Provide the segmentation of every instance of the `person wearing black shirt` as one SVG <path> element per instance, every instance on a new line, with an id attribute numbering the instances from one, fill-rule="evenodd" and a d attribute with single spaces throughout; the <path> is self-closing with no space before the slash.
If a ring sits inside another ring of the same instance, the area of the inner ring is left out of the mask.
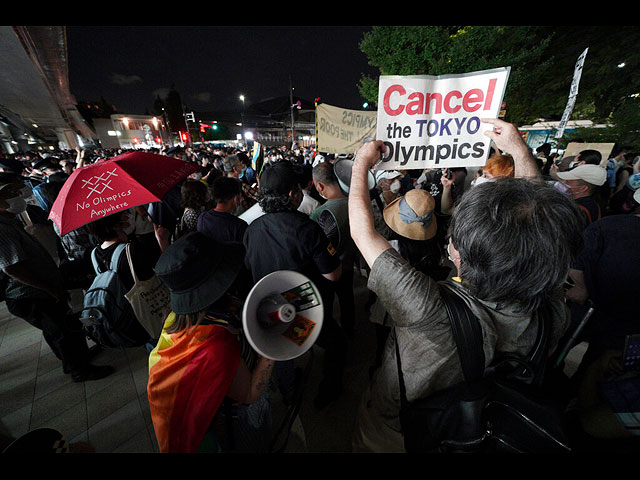
<path id="1" fill-rule="evenodd" d="M 103 271 L 109 269 L 114 252 L 119 244 L 128 242 L 130 246 L 130 253 L 134 270 L 138 279 L 142 281 L 150 279 L 155 273 L 153 269 L 160 255 L 160 250 L 151 249 L 136 238 L 130 240 L 125 231 L 129 225 L 127 212 L 120 212 L 103 218 L 86 225 L 85 229 L 102 243 L 96 247 L 96 259 L 99 266 Z M 135 283 L 126 254 L 122 253 L 118 262 L 117 271 L 126 290 L 132 289 Z M 132 336 L 154 343 L 140 323 L 138 330 L 134 332 L 130 332 Z M 149 344 L 151 348 L 155 345 Z"/>
<path id="2" fill-rule="evenodd" d="M 213 198 L 216 204 L 214 208 L 204 212 L 198 217 L 197 224 L 197 230 L 207 236 L 219 242 L 235 242 L 242 243 L 248 223 L 233 214 L 237 207 L 241 193 L 241 187 L 240 183 L 237 179 L 230 177 L 219 177 L 212 183 L 212 192 Z"/>
<path id="3" fill-rule="evenodd" d="M 640 332 L 635 296 L 640 278 L 640 272 L 637 267 L 640 261 L 640 251 L 637 247 L 640 243 L 640 204 L 636 201 L 633 213 L 607 216 L 589 225 L 583 233 L 584 245 L 579 255 L 573 263 L 570 275 L 575 284 L 567 293 L 567 299 L 585 306 L 590 299 L 594 307 L 594 313 L 584 330 L 583 337 L 589 344 L 581 363 L 579 373 L 608 349 L 622 351 L 626 335 Z"/>
<path id="4" fill-rule="evenodd" d="M 260 183 L 262 196 L 260 206 L 265 214 L 252 222 L 247 229 L 244 238 L 246 250 L 245 265 L 251 272 L 254 283 L 270 273 L 282 270 L 294 270 L 306 276 L 319 288 L 324 304 L 324 316 L 322 329 L 317 344 L 326 350 L 325 356 L 324 375 L 315 404 L 320 409 L 325 407 L 340 395 L 342 388 L 342 376 L 346 354 L 346 337 L 333 317 L 333 299 L 335 292 L 335 282 L 340 278 L 342 270 L 340 260 L 336 250 L 319 225 L 297 209 L 302 199 L 299 177 L 290 162 L 285 161 L 277 163 L 263 172 Z"/>

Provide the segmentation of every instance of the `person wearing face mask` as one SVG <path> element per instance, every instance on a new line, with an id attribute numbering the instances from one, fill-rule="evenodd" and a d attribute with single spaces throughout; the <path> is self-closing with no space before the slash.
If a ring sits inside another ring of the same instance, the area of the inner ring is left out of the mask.
<path id="1" fill-rule="evenodd" d="M 606 169 L 597 165 L 591 164 L 584 164 L 567 171 L 557 173 L 558 177 L 562 182 L 566 193 L 571 196 L 583 214 L 585 227 L 602 217 L 601 207 L 594 197 L 596 196 L 599 187 L 605 184 L 607 178 Z"/>
<path id="2" fill-rule="evenodd" d="M 400 453 L 405 451 L 401 410 L 398 368 L 402 369 L 407 399 L 411 400 L 428 397 L 461 381 L 463 374 L 442 292 L 460 296 L 477 317 L 482 329 L 487 363 L 503 355 L 525 355 L 535 344 L 542 318 L 537 312 L 543 305 L 549 309 L 549 356 L 570 324 L 562 288 L 568 273 L 570 261 L 579 248 L 581 229 L 579 213 L 573 202 L 540 179 L 540 171 L 516 126 L 497 119 L 480 119 L 495 126 L 485 133 L 501 151 L 511 154 L 515 161 L 516 178 L 504 178 L 477 186 L 464 193 L 453 212 L 449 228 L 449 253 L 458 275 L 441 283 L 410 265 L 373 227 L 365 178 L 384 153 L 385 145 L 380 141 L 366 143 L 358 152 L 352 172 L 349 200 L 350 227 L 354 242 L 371 268 L 367 286 L 377 294 L 394 323 L 384 350 L 382 362 L 364 393 L 357 418 L 353 446 L 356 452 Z M 534 255 L 541 245 L 553 245 L 545 255 Z M 401 360 L 401 368 L 396 357 L 397 351 Z"/>
<path id="3" fill-rule="evenodd" d="M 197 230 L 208 237 L 220 242 L 233 242 L 242 243 L 248 223 L 234 214 L 241 195 L 241 186 L 235 179 L 227 177 L 219 177 L 213 182 L 211 191 L 215 203 L 215 207 L 200 214 L 197 220 Z"/>
<path id="4" fill-rule="evenodd" d="M 260 197 L 260 192 L 250 185 L 244 182 L 240 179 L 240 175 L 244 171 L 245 167 L 238 155 L 228 155 L 223 159 L 223 163 L 225 176 L 235 178 L 241 185 L 241 195 L 239 204 L 235 212 L 236 215 L 240 215 L 246 211 L 256 203 L 257 203 Z"/>
<path id="5" fill-rule="evenodd" d="M 48 214 L 56 198 L 69 175 L 63 172 L 60 166 L 48 158 L 35 163 L 33 168 L 40 171 L 43 176 L 43 181 L 38 185 L 33 188 L 33 194 L 41 208 Z"/>
<path id="6" fill-rule="evenodd" d="M 35 186 L 39 194 L 38 200 L 34 195 L 34 189 L 29 182 L 22 177 L 23 185 L 21 189 L 22 196 L 26 203 L 26 209 L 18 214 L 25 225 L 25 231 L 43 240 L 44 244 L 51 245 L 52 229 L 59 238 L 62 249 L 52 247 L 60 261 L 59 268 L 62 272 L 66 287 L 72 289 L 82 286 L 86 288 L 89 276 L 92 270 L 87 253 L 96 245 L 87 235 L 79 229 L 70 232 L 60 238 L 58 227 L 47 219 L 49 209 L 64 183 L 66 176 L 55 174 L 55 168 L 43 169 L 51 174 L 48 181 Z M 7 171 L 22 175 L 24 168 L 20 162 L 0 158 L 0 171 Z"/>
<path id="7" fill-rule="evenodd" d="M 559 163 L 551 165 L 549 173 L 552 180 L 559 180 L 558 173 L 562 171 L 568 171 L 582 165 L 600 165 L 602 162 L 602 156 L 600 152 L 596 150 L 588 149 L 580 152 L 574 156 L 564 156 Z M 602 168 L 606 168 L 606 164 Z"/>
<path id="8" fill-rule="evenodd" d="M 257 177 L 256 172 L 253 168 L 251 164 L 251 160 L 247 154 L 243 152 L 238 153 L 238 157 L 241 161 L 243 165 L 243 168 L 239 176 L 242 182 L 248 185 L 253 186 L 257 181 Z"/>
<path id="9" fill-rule="evenodd" d="M 378 171 L 376 174 L 376 181 L 378 186 L 381 191 L 381 195 L 385 206 L 395 200 L 400 195 L 401 185 L 400 179 L 403 175 L 398 171 Z"/>
<path id="10" fill-rule="evenodd" d="M 68 294 L 63 285 L 63 278 L 55 262 L 49 253 L 36 238 L 26 232 L 17 216 L 26 209 L 26 203 L 20 192 L 23 186 L 21 178 L 7 173 L 0 173 L 0 261 L 2 292 L 10 313 L 26 321 L 43 332 L 43 337 L 63 366 L 63 373 L 71 375 L 74 382 L 81 382 L 103 378 L 113 372 L 113 368 L 109 366 L 95 366 L 90 363 L 90 352 L 78 316 L 72 313 L 68 301 Z"/>
<path id="11" fill-rule="evenodd" d="M 298 209 L 300 211 L 309 215 L 311 215 L 317 208 L 321 206 L 321 199 L 318 199 L 319 195 L 313 183 L 313 167 L 309 164 L 302 165 L 293 166 L 297 169 L 302 180 L 301 185 L 303 195 L 303 199 Z"/>
<path id="12" fill-rule="evenodd" d="M 339 299 L 341 326 L 350 337 L 354 334 L 355 304 L 353 290 L 353 269 L 355 258 L 355 248 L 349 231 L 348 198 L 343 191 L 334 172 L 333 164 L 324 162 L 313 168 L 313 180 L 317 191 L 327 201 L 311 214 L 311 219 L 317 222 L 321 225 L 336 248 L 342 264 L 342 275 L 336 286 L 336 293 Z M 339 232 L 335 238 L 331 238 L 330 230 Z"/>
<path id="13" fill-rule="evenodd" d="M 501 177 L 514 177 L 514 162 L 512 157 L 508 155 L 493 155 L 487 161 L 486 165 L 478 172 L 482 173 L 470 184 L 474 187 Z M 449 169 L 445 169 L 440 181 L 443 187 L 441 202 L 441 212 L 445 215 L 452 215 L 455 201 L 453 192 L 456 180 L 453 173 L 449 174 Z"/>
<path id="14" fill-rule="evenodd" d="M 181 206 L 183 213 L 180 221 L 176 229 L 176 233 L 174 236 L 174 240 L 187 233 L 192 231 L 196 231 L 198 218 L 205 210 L 209 193 L 207 186 L 202 181 L 189 179 L 182 184 L 181 191 Z"/>

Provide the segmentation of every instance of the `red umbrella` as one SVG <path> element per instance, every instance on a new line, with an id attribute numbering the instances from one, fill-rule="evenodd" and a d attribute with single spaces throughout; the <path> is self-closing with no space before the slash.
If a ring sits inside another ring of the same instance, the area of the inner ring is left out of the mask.
<path id="1" fill-rule="evenodd" d="M 160 201 L 168 191 L 180 181 L 201 168 L 197 164 L 166 156 L 142 152 L 130 152 L 77 169 L 67 179 L 52 207 L 49 217 L 58 227 L 62 235 L 91 222 L 117 212 L 141 205 Z"/>

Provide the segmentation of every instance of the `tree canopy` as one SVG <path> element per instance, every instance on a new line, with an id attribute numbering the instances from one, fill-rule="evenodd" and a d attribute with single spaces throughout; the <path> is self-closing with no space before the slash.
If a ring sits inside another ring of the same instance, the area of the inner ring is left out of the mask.
<path id="1" fill-rule="evenodd" d="M 640 145 L 640 112 L 638 95 L 640 91 L 640 57 L 634 51 L 640 40 L 640 27 L 634 26 L 376 26 L 364 35 L 359 48 L 368 58 L 369 64 L 379 69 L 380 75 L 434 75 L 455 74 L 509 66 L 511 70 L 504 98 L 507 105 L 505 120 L 520 125 L 531 123 L 539 119 L 560 120 L 566 106 L 576 61 L 585 48 L 589 49 L 586 57 L 572 119 L 583 119 L 614 125 L 608 134 L 627 135 L 629 142 Z M 378 94 L 378 78 L 362 77 L 359 86 L 361 94 L 369 103 L 376 103 Z"/>

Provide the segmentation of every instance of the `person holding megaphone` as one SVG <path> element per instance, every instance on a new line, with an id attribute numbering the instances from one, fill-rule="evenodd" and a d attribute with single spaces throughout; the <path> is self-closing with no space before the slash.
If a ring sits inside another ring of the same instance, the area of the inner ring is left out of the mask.
<path id="1" fill-rule="evenodd" d="M 270 407 L 266 391 L 275 361 L 260 356 L 249 347 L 241 333 L 243 296 L 248 291 L 243 286 L 244 247 L 237 243 L 219 243 L 198 232 L 191 232 L 171 244 L 158 260 L 154 271 L 170 290 L 172 312 L 166 318 L 161 336 L 149 359 L 149 379 L 147 389 L 151 415 L 160 451 L 170 453 L 205 452 L 268 452 L 270 438 Z M 259 425 L 247 420 L 249 416 L 263 420 Z M 227 428 L 230 421 L 235 427 Z"/>

